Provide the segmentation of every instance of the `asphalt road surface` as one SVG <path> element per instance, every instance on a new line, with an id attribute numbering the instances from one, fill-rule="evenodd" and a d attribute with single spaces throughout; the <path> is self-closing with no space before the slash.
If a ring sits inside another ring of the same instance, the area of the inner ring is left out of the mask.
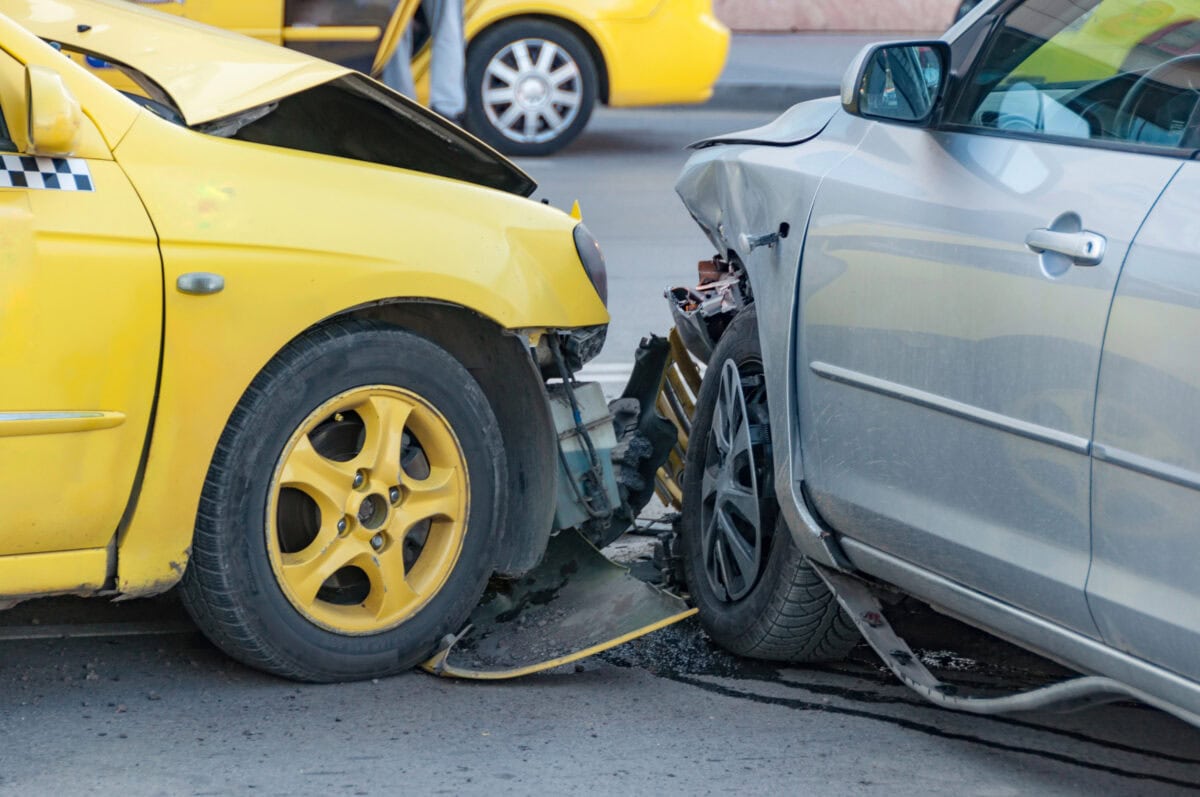
<path id="1" fill-rule="evenodd" d="M 27 604 L 0 618 L 0 794 L 213 795 L 395 794 L 410 791 L 456 794 L 574 794 L 1066 795 L 1171 794 L 1200 792 L 1200 732 L 1150 708 L 1124 703 L 1071 714 L 988 718 L 956 714 L 931 707 L 889 678 L 865 648 L 841 665 L 804 670 L 736 660 L 714 649 L 691 621 L 559 672 L 496 684 L 455 683 L 416 672 L 375 682 L 327 686 L 296 685 L 251 671 L 222 657 L 191 628 L 170 596 L 118 605 L 70 600 Z M 697 111 L 602 112 L 576 147 L 554 159 L 523 163 L 542 183 L 541 195 L 564 207 L 577 197 L 608 254 L 614 326 L 598 372 L 615 380 L 641 334 L 665 330 L 670 321 L 660 294 L 668 284 L 689 281 L 708 246 L 673 196 L 673 180 L 685 157 L 680 147 L 704 134 L 760 124 L 763 114 Z M 1045 682 L 1063 675 L 1055 666 L 914 608 L 908 622 L 920 655 L 958 683 L 1004 688 Z"/>

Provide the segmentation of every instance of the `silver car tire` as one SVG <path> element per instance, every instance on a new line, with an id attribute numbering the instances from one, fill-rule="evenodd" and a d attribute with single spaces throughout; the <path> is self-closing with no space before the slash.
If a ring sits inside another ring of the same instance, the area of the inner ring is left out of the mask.
<path id="1" fill-rule="evenodd" d="M 470 43 L 467 60 L 467 128 L 503 154 L 518 156 L 542 156 L 557 152 L 576 138 L 590 119 L 597 98 L 599 81 L 595 57 L 577 35 L 562 25 L 541 20 L 520 19 L 503 23 L 483 33 Z"/>
<path id="2" fill-rule="evenodd" d="M 773 489 L 766 398 L 756 314 L 753 307 L 743 311 L 725 332 L 711 357 L 697 402 L 684 473 L 681 543 L 686 581 L 704 629 L 722 647 L 740 656 L 802 663 L 842 659 L 859 641 L 858 633 L 829 590 L 796 547 L 778 509 Z"/>

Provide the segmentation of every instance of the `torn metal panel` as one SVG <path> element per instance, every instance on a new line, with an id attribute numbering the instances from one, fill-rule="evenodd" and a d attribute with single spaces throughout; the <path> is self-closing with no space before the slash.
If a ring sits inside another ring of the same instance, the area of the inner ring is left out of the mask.
<path id="1" fill-rule="evenodd" d="M 692 616 L 695 612 L 680 598 L 638 580 L 625 568 L 610 561 L 580 534 L 570 530 L 554 537 L 540 566 L 517 581 L 493 581 L 462 633 L 447 640 L 447 646 L 422 666 L 429 672 L 448 677 L 490 680 L 507 679 L 540 672 L 585 658 Z"/>
<path id="2" fill-rule="evenodd" d="M 771 122 L 759 127 L 700 140 L 690 145 L 688 149 L 701 149 L 723 145 L 749 144 L 781 147 L 799 144 L 814 138 L 823 131 L 840 107 L 839 97 L 826 97 L 798 103 Z"/>
<path id="3" fill-rule="evenodd" d="M 727 261 L 719 255 L 710 260 L 698 263 L 699 283 L 696 287 L 678 287 L 670 289 L 666 294 L 677 332 L 686 349 L 701 362 L 706 364 L 725 329 L 740 310 L 752 301 L 752 294 L 747 276 L 740 263 Z"/>
<path id="4" fill-rule="evenodd" d="M 478 139 L 426 109 L 362 75 L 351 74 L 276 100 L 259 118 L 229 126 L 225 118 L 209 124 L 202 132 L 213 132 L 229 129 L 229 136 L 241 140 L 397 167 L 477 184 L 527 197 L 536 189 L 536 183 L 525 172 Z"/>

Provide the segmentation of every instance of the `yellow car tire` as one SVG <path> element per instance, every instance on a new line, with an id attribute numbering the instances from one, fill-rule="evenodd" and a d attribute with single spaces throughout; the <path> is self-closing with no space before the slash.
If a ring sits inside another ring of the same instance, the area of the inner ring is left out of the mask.
<path id="1" fill-rule="evenodd" d="M 799 662 L 841 660 L 860 640 L 858 632 L 825 584 L 800 552 L 780 514 L 774 490 L 771 436 L 756 312 L 753 307 L 741 311 L 721 337 L 709 361 L 697 401 L 684 472 L 680 544 L 686 582 L 704 628 L 719 645 L 735 654 L 753 658 Z"/>
<path id="2" fill-rule="evenodd" d="M 220 440 L 204 485 L 191 556 L 180 588 L 185 606 L 202 631 L 227 654 L 253 667 L 298 681 L 331 682 L 387 676 L 409 668 L 428 658 L 445 635 L 456 632 L 480 598 L 495 561 L 506 479 L 506 463 L 497 422 L 478 383 L 456 359 L 428 340 L 398 328 L 362 321 L 339 321 L 316 328 L 288 345 L 255 379 L 236 408 Z"/>
<path id="3" fill-rule="evenodd" d="M 509 156 L 542 156 L 554 153 L 571 143 L 588 123 L 598 96 L 598 66 L 592 53 L 576 34 L 561 24 L 537 19 L 516 19 L 499 24 L 475 38 L 469 46 L 466 67 L 468 129 L 499 151 Z"/>

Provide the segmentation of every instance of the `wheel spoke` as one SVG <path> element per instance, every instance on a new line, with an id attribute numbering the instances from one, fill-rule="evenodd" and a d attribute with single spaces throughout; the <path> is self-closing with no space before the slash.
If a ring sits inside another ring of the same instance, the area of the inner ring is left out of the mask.
<path id="1" fill-rule="evenodd" d="M 757 495 L 747 490 L 730 485 L 720 492 L 718 499 L 718 506 L 725 505 L 733 508 L 745 520 L 757 529 L 760 519 L 759 500 Z"/>
<path id="2" fill-rule="evenodd" d="M 557 88 L 570 81 L 577 79 L 580 75 L 577 64 L 571 59 L 567 63 L 550 73 L 548 77 L 552 86 Z"/>
<path id="3" fill-rule="evenodd" d="M 389 396 L 372 396 L 358 409 L 366 426 L 366 433 L 362 451 L 356 461 L 360 461 L 381 479 L 390 483 L 398 483 L 401 478 L 401 452 L 405 427 L 413 409 L 411 405 Z"/>
<path id="4" fill-rule="evenodd" d="M 523 133 L 527 140 L 531 140 L 535 137 L 537 130 L 537 122 L 538 116 L 536 112 L 531 111 L 524 113 L 524 120 Z"/>
<path id="5" fill-rule="evenodd" d="M 723 593 L 722 597 L 729 598 L 732 594 L 730 587 L 732 575 L 725 553 L 725 546 L 720 544 L 714 544 L 713 551 L 713 562 L 712 569 L 719 592 Z"/>
<path id="6" fill-rule="evenodd" d="M 508 129 L 512 128 L 515 123 L 522 115 L 522 110 L 520 106 L 514 103 L 498 118 L 497 125 L 499 128 Z"/>
<path id="7" fill-rule="evenodd" d="M 493 105 L 508 104 L 515 102 L 515 91 L 512 86 L 503 86 L 505 87 L 486 89 L 483 93 L 483 102 Z"/>
<path id="8" fill-rule="evenodd" d="M 302 551 L 294 554 L 283 554 L 282 559 L 283 576 L 299 601 L 306 605 L 313 603 L 322 584 L 334 573 L 370 551 L 366 543 L 355 537 L 342 537 L 326 534 L 323 530 L 316 540 Z"/>
<path id="9" fill-rule="evenodd" d="M 701 538 L 701 549 L 704 553 L 706 560 L 713 557 L 718 538 L 717 529 L 717 523 L 718 511 L 714 507 L 702 527 Z"/>
<path id="10" fill-rule="evenodd" d="M 714 408 L 714 413 L 710 431 L 710 434 L 717 449 L 724 459 L 728 457 L 731 447 L 728 428 L 730 425 L 727 417 L 728 409 L 721 400 Z"/>
<path id="11" fill-rule="evenodd" d="M 323 521 L 329 520 L 336 521 L 342 514 L 352 487 L 354 469 L 349 464 L 328 459 L 316 451 L 307 435 L 299 439 L 288 456 L 281 471 L 280 486 L 299 489 L 317 502 Z"/>
<path id="12" fill-rule="evenodd" d="M 730 437 L 731 447 L 729 454 L 732 459 L 740 454 L 745 453 L 752 456 L 752 445 L 750 437 L 748 420 L 744 413 L 738 412 L 739 417 L 736 425 Z"/>
<path id="13" fill-rule="evenodd" d="M 400 536 L 418 522 L 428 519 L 449 520 L 459 520 L 460 508 L 462 504 L 461 481 L 457 470 L 450 468 L 432 468 L 429 476 L 421 480 L 405 479 L 403 485 L 405 494 L 402 502 L 394 514 L 394 522 L 400 526 Z"/>
<path id="14" fill-rule="evenodd" d="M 517 73 L 523 73 L 530 71 L 533 67 L 533 63 L 529 49 L 529 42 L 524 40 L 513 43 L 512 50 L 517 67 Z"/>
<path id="15" fill-rule="evenodd" d="M 546 121 L 550 129 L 554 130 L 559 128 L 563 122 L 562 116 L 551 106 L 547 106 L 541 109 L 541 114 Z"/>
<path id="16" fill-rule="evenodd" d="M 404 610 L 420 599 L 419 595 L 408 582 L 403 559 L 403 546 L 398 540 L 385 550 L 372 556 L 365 570 L 370 584 L 370 591 L 363 605 L 366 610 L 372 613 L 378 619 L 384 619 Z"/>
<path id="17" fill-rule="evenodd" d="M 494 59 L 489 64 L 486 71 L 488 75 L 510 87 L 515 85 L 519 77 L 519 73 L 498 59 Z"/>
<path id="18" fill-rule="evenodd" d="M 573 110 L 579 106 L 582 98 L 580 93 L 567 91 L 555 90 L 550 94 L 550 104 L 556 106 L 561 106 L 569 110 Z"/>
<path id="19" fill-rule="evenodd" d="M 548 41 L 542 41 L 536 64 L 536 68 L 543 73 L 549 73 L 552 66 L 559 51 L 558 46 L 552 42 Z"/>
<path id="20" fill-rule="evenodd" d="M 712 464 L 707 464 L 702 474 L 702 481 L 701 494 L 702 500 L 706 501 L 712 496 L 717 493 L 720 475 L 720 468 L 714 463 Z"/>
<path id="21" fill-rule="evenodd" d="M 726 547 L 732 555 L 744 580 L 748 582 L 754 578 L 757 572 L 758 558 L 756 551 L 740 534 L 726 515 L 722 512 L 717 512 L 717 525 L 721 532 L 721 537 Z"/>

